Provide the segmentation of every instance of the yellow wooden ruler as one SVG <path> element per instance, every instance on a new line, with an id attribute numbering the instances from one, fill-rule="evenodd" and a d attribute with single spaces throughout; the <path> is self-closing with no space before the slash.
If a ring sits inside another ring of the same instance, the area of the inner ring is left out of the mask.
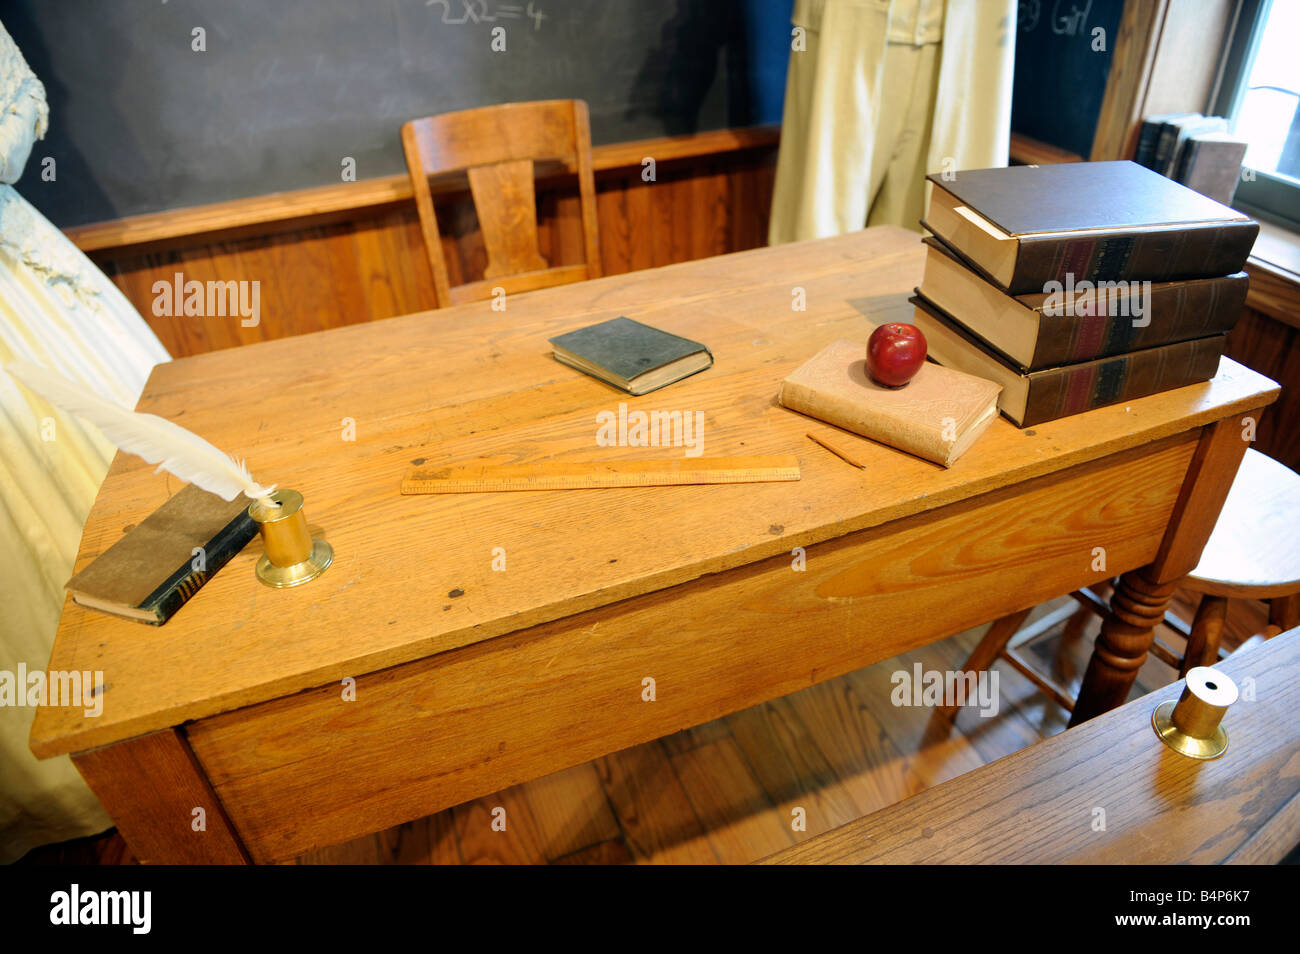
<path id="1" fill-rule="evenodd" d="M 431 468 L 413 468 L 406 473 L 401 484 L 401 494 L 433 494 L 706 484 L 743 483 L 798 480 L 800 476 L 798 460 L 794 455 L 652 460 L 579 461 L 565 462 L 550 461 L 524 464 L 462 464 Z"/>

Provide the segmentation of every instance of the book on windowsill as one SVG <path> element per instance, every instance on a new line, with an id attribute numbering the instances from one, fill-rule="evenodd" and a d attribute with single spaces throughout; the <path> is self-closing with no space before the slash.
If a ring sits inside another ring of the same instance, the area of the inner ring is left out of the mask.
<path id="1" fill-rule="evenodd" d="M 913 322 L 927 338 L 929 355 L 944 366 L 994 380 L 1001 385 L 998 408 L 1019 427 L 1029 427 L 1097 408 L 1166 391 L 1211 379 L 1215 376 L 1227 337 L 1221 334 L 1149 348 L 1116 356 L 1025 373 L 962 326 L 959 322 L 919 294 L 910 300 L 915 307 Z"/>
<path id="2" fill-rule="evenodd" d="M 1042 291 L 1051 281 L 1172 281 L 1235 274 L 1243 269 L 1260 227 L 1243 214 L 1131 161 L 1069 163 L 976 170 L 927 177 L 934 185 L 924 225 L 1014 296 Z"/>
<path id="3" fill-rule="evenodd" d="M 164 623 L 257 534 L 257 523 L 247 514 L 249 501 L 241 496 L 230 502 L 193 485 L 187 485 L 69 580 L 66 587 L 78 605 L 156 626 Z"/>
<path id="4" fill-rule="evenodd" d="M 927 361 L 907 385 L 900 388 L 887 388 L 870 380 L 865 367 L 866 343 L 843 339 L 834 341 L 783 381 L 778 400 L 785 407 L 949 468 L 967 450 L 997 416 L 997 398 L 1000 387 L 991 381 Z"/>
<path id="5" fill-rule="evenodd" d="M 1239 181 L 1248 144 L 1223 131 L 1191 136 L 1186 143 L 1177 179 L 1189 188 L 1224 204 L 1232 202 Z"/>
<path id="6" fill-rule="evenodd" d="M 981 276 L 975 264 L 966 261 L 936 237 L 925 237 L 926 263 L 920 293 L 1026 372 L 1086 361 L 1189 339 L 1230 332 L 1243 312 L 1249 281 L 1245 272 L 1222 277 L 1158 283 L 1131 283 L 1099 290 L 1092 286 L 1063 285 L 1059 290 L 1012 296 Z"/>
<path id="7" fill-rule="evenodd" d="M 549 339 L 555 359 L 635 395 L 648 393 L 708 368 L 714 363 L 710 350 L 698 342 L 657 329 L 625 317 L 619 317 Z"/>
<path id="8" fill-rule="evenodd" d="M 1195 112 L 1182 112 L 1150 116 L 1141 123 L 1139 138 L 1134 157 L 1134 161 L 1145 167 L 1160 171 L 1167 164 L 1177 138 L 1181 124 L 1203 118 L 1202 114 Z"/>

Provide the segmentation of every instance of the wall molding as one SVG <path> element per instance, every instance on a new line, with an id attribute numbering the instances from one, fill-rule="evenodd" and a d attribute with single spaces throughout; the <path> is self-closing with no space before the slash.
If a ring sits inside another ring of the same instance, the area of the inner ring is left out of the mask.
<path id="1" fill-rule="evenodd" d="M 102 261 L 124 252 L 134 254 L 193 240 L 233 239 L 252 234 L 263 234 L 377 213 L 414 200 L 409 177 L 403 174 L 270 194 L 108 220 L 64 229 L 65 234 L 83 251 Z M 779 144 L 780 126 L 776 124 L 610 144 L 592 148 L 593 168 L 597 176 L 639 168 L 646 157 L 654 158 L 657 164 L 756 149 L 773 149 Z M 431 187 L 436 195 L 468 191 L 464 174 L 432 180 Z M 563 178 L 562 171 L 538 167 L 538 181 Z"/>

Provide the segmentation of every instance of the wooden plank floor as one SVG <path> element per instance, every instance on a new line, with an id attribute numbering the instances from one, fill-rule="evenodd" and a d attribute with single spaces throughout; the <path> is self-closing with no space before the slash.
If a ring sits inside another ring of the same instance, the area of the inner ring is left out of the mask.
<path id="1" fill-rule="evenodd" d="M 999 715 L 985 719 L 970 707 L 961 712 L 951 733 L 939 737 L 927 732 L 931 709 L 892 706 L 890 675 L 899 669 L 951 670 L 960 666 L 984 632 L 981 628 L 695 728 L 475 800 L 401 826 L 300 857 L 299 864 L 415 864 L 512 863 L 517 864 L 746 863 L 850 821 L 1063 730 L 1068 715 L 1005 663 L 999 663 Z M 1100 622 L 1094 618 L 1075 636 L 1059 625 L 1028 647 L 1038 666 L 1077 691 Z M 23 863 L 129 864 L 135 861 L 119 835 L 111 833 L 31 851 Z M 1224 645 L 1233 646 L 1267 623 L 1264 603 L 1231 601 Z M 1175 681 L 1176 672 L 1152 658 L 1140 672 L 1135 696 Z M 1179 592 L 1173 609 L 1189 620 L 1198 597 Z M 1161 638 L 1181 649 L 1178 637 L 1163 629 Z M 1064 603 L 1058 601 L 1034 612 L 1037 617 Z"/>

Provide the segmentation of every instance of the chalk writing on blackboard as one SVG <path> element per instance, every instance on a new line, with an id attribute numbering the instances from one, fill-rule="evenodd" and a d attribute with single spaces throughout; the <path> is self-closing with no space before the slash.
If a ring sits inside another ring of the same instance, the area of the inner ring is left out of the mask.
<path id="1" fill-rule="evenodd" d="M 1092 0 L 1083 0 L 1082 4 L 1074 0 L 1053 0 L 1048 22 L 1053 33 L 1074 36 L 1084 32 L 1092 5 Z M 1038 25 L 1042 15 L 1043 0 L 1020 0 L 1018 7 L 1018 20 L 1020 32 L 1025 33 L 1032 32 Z"/>
<path id="2" fill-rule="evenodd" d="M 541 22 L 548 17 L 531 1 L 525 6 L 513 4 L 490 5 L 487 0 L 445 0 L 426 0 L 426 7 L 440 7 L 442 11 L 441 22 L 450 25 L 463 25 L 467 23 L 488 23 L 503 19 L 527 19 L 533 21 L 534 31 L 540 30 Z M 459 7 L 459 11 L 454 12 L 452 7 Z"/>

